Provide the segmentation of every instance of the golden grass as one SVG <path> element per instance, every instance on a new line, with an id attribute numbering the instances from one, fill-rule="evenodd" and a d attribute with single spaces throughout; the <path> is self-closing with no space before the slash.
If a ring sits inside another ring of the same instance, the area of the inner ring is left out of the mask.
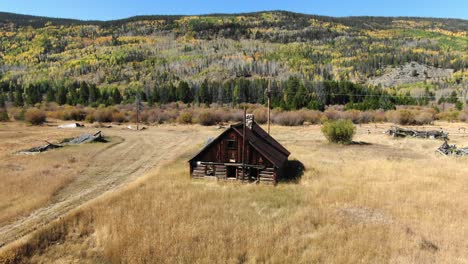
<path id="1" fill-rule="evenodd" d="M 189 149 L 176 160 L 168 160 L 166 166 L 161 166 L 136 183 L 117 193 L 107 195 L 37 233 L 0 254 L 0 261 L 34 255 L 22 260 L 33 263 L 87 262 L 132 263 L 389 263 L 466 263 L 468 204 L 468 159 L 441 157 L 434 153 L 441 141 L 413 139 L 394 139 L 381 134 L 385 125 L 359 127 L 356 140 L 372 144 L 343 146 L 327 144 L 318 127 L 272 127 L 272 134 L 293 153 L 292 157 L 301 161 L 307 170 L 298 184 L 280 184 L 275 187 L 190 180 L 186 161 L 189 155 L 198 148 L 201 142 L 187 141 Z M 458 144 L 468 146 L 468 139 L 462 135 L 453 135 L 451 139 Z M 438 124 L 456 132 L 457 124 Z"/>
<path id="2" fill-rule="evenodd" d="M 95 146 L 87 146 L 80 149 L 71 147 L 52 151 L 38 155 L 18 155 L 14 152 L 28 148 L 46 144 L 45 141 L 56 142 L 68 137 L 74 136 L 84 131 L 61 130 L 51 127 L 33 127 L 11 122 L 0 124 L 0 183 L 0 227 L 22 216 L 27 215 L 35 209 L 45 206 L 53 199 L 54 195 L 77 177 L 82 169 L 89 161 L 89 154 Z"/>

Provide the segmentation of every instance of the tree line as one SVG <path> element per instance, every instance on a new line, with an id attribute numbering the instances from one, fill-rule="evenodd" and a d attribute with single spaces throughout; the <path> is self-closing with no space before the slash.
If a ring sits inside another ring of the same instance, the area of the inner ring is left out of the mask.
<path id="1" fill-rule="evenodd" d="M 416 98 L 408 94 L 398 95 L 392 94 L 383 89 L 358 84 L 347 81 L 308 81 L 294 76 L 284 81 L 276 80 L 238 78 L 221 82 L 205 80 L 201 83 L 191 83 L 184 81 L 158 83 L 152 87 L 128 87 L 122 90 L 112 86 L 98 87 L 94 84 L 86 82 L 58 81 L 45 81 L 29 84 L 23 84 L 13 81 L 0 83 L 0 103 L 4 105 L 8 102 L 17 107 L 32 106 L 44 102 L 55 102 L 60 105 L 80 105 L 96 107 L 102 105 L 132 104 L 138 98 L 150 106 L 175 102 L 182 102 L 186 104 L 209 105 L 214 104 L 235 106 L 242 103 L 266 104 L 268 87 L 270 91 L 272 107 L 287 110 L 295 110 L 305 108 L 319 110 L 323 110 L 329 105 L 345 105 L 346 109 L 368 110 L 373 109 L 382 109 L 387 110 L 394 109 L 396 105 L 426 105 L 431 101 L 435 100 L 435 95 L 427 89 L 422 97 Z"/>

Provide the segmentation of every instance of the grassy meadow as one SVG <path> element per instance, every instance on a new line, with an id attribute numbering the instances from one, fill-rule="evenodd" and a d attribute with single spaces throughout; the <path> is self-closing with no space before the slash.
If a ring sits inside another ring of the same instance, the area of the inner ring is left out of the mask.
<path id="1" fill-rule="evenodd" d="M 0 262 L 11 263 L 332 263 L 466 263 L 467 236 L 468 158 L 442 157 L 434 152 L 442 141 L 407 138 L 395 139 L 383 134 L 388 124 L 359 125 L 355 141 L 368 144 L 335 145 L 327 143 L 317 125 L 294 127 L 272 126 L 272 134 L 293 153 L 290 158 L 299 160 L 306 168 L 298 182 L 282 182 L 276 187 L 189 179 L 187 159 L 204 143 L 204 138 L 217 135 L 220 131 L 212 127 L 171 125 L 152 127 L 140 135 L 144 138 L 166 133 L 185 135 L 185 140 L 155 167 L 125 187 L 114 190 L 78 208 L 27 237 L 0 249 Z M 438 123 L 432 129 L 442 127 L 452 133 L 451 142 L 461 146 L 468 146 L 468 134 L 458 134 L 461 124 Z M 116 129 L 115 136 L 124 133 Z"/>

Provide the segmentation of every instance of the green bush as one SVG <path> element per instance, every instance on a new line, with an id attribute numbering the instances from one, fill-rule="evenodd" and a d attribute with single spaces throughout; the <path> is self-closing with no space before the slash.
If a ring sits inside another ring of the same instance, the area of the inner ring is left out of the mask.
<path id="1" fill-rule="evenodd" d="M 25 115 L 25 120 L 31 124 L 34 125 L 39 125 L 43 124 L 46 120 L 46 115 L 44 111 L 39 109 L 38 109 L 35 108 L 27 110 L 27 111 Z"/>
<path id="2" fill-rule="evenodd" d="M 4 109 L 0 109 L 0 122 L 6 122 L 10 120 L 9 117 L 8 112 Z"/>
<path id="3" fill-rule="evenodd" d="M 335 143 L 346 144 L 351 142 L 354 135 L 356 131 L 354 124 L 349 120 L 339 120 L 335 121 L 331 121 L 327 122 L 323 125 L 321 130 L 322 132 L 329 142 Z"/>
<path id="4" fill-rule="evenodd" d="M 15 121 L 24 121 L 25 119 L 26 110 L 22 108 L 17 108 L 12 111 L 13 117 Z"/>
<path id="5" fill-rule="evenodd" d="M 192 112 L 188 111 L 182 111 L 178 117 L 177 119 L 178 123 L 183 124 L 192 124 L 193 115 Z"/>

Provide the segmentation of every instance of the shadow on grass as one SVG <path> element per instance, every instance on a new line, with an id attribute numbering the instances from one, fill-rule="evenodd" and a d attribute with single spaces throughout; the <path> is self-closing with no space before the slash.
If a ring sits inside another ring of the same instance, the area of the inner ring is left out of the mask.
<path id="1" fill-rule="evenodd" d="M 283 170 L 283 174 L 279 181 L 281 183 L 289 182 L 290 183 L 298 183 L 302 177 L 304 173 L 305 169 L 305 167 L 303 163 L 297 160 L 288 160 L 285 165 Z"/>
<path id="2" fill-rule="evenodd" d="M 353 141 L 348 144 L 350 145 L 361 145 L 363 146 L 372 145 L 372 143 L 365 142 L 361 141 Z"/>

